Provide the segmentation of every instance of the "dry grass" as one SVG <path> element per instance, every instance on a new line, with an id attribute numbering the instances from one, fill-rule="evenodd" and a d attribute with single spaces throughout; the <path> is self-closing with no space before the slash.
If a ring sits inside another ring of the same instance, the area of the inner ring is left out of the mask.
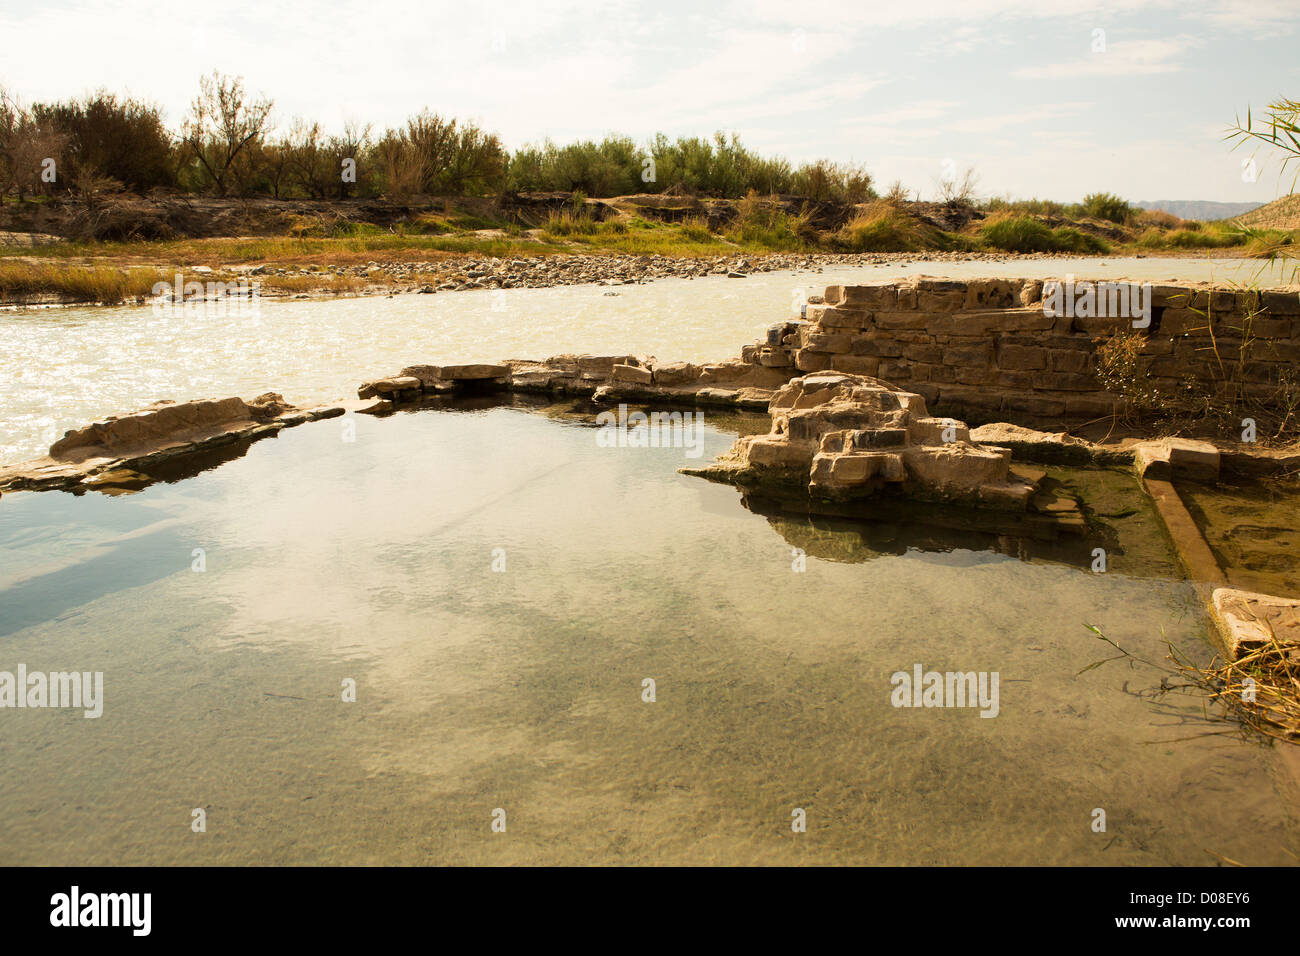
<path id="1" fill-rule="evenodd" d="M 1205 374 L 1197 375 L 1190 366 L 1176 382 L 1156 380 L 1147 373 L 1152 355 L 1146 351 L 1147 339 L 1145 333 L 1127 330 L 1097 338 L 1097 377 L 1103 388 L 1120 396 L 1115 416 L 1130 425 L 1144 424 L 1165 434 L 1234 433 L 1246 417 L 1255 420 L 1259 441 L 1264 447 L 1286 446 L 1300 438 L 1300 376 L 1292 364 L 1280 360 L 1279 343 L 1256 335 L 1254 321 L 1264 314 L 1253 309 L 1235 324 L 1213 321 L 1206 310 L 1192 308 L 1191 312 L 1201 316 L 1205 323 L 1194 331 L 1203 333 L 1203 344 L 1196 350 L 1202 354 Z"/>
<path id="2" fill-rule="evenodd" d="M 1186 221 L 1164 210 L 1153 209 L 1137 211 L 1134 217 L 1134 224 L 1139 227 L 1152 227 L 1162 229 L 1175 229 L 1188 224 Z"/>
<path id="3" fill-rule="evenodd" d="M 1209 666 L 1203 668 L 1171 655 L 1183 677 L 1191 684 L 1207 692 L 1210 701 L 1220 706 L 1227 715 L 1252 732 L 1293 743 L 1300 743 L 1300 647 L 1280 643 L 1274 638 L 1269 644 L 1238 660 L 1221 662 L 1217 656 Z"/>
<path id="4" fill-rule="evenodd" d="M 885 200 L 879 200 L 868 205 L 857 213 L 853 220 L 842 227 L 836 238 L 839 245 L 848 251 L 863 252 L 915 251 L 936 245 L 918 220 L 896 203 Z"/>
<path id="5" fill-rule="evenodd" d="M 57 263 L 18 261 L 0 261 L 0 298 L 11 301 L 22 302 L 49 296 L 69 301 L 112 304 L 149 298 L 156 283 L 171 281 L 172 276 L 161 270 L 149 268 L 123 268 L 96 265 L 86 266 Z"/>
<path id="6" fill-rule="evenodd" d="M 1081 674 L 1116 660 L 1125 660 L 1131 665 L 1141 665 L 1163 673 L 1159 685 L 1142 695 L 1156 700 L 1170 693 L 1190 693 L 1202 696 L 1205 703 L 1203 714 L 1207 721 L 1231 723 L 1233 731 L 1210 731 L 1211 735 L 1235 731 L 1243 736 L 1276 740 L 1300 746 L 1300 646 L 1278 642 L 1275 636 L 1269 644 L 1236 661 L 1225 661 L 1217 655 L 1205 666 L 1198 665 L 1186 654 L 1166 641 L 1168 664 L 1148 661 L 1134 655 L 1106 636 L 1097 627 L 1088 625 L 1087 629 L 1120 653 L 1089 665 Z"/>

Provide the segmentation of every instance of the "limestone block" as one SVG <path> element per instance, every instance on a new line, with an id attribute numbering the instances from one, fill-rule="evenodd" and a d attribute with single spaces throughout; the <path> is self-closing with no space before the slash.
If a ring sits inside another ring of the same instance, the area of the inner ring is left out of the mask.
<path id="1" fill-rule="evenodd" d="M 1047 368 L 1047 350 L 1040 348 L 1012 345 L 1004 345 L 997 349 L 997 366 L 1001 369 L 1014 371 L 1039 370 Z"/>
<path id="2" fill-rule="evenodd" d="M 1300 598 L 1272 596 L 1233 588 L 1216 588 L 1211 595 L 1211 606 L 1214 618 L 1233 659 L 1239 659 L 1270 644 L 1274 639 L 1282 644 L 1300 647 Z"/>
<path id="3" fill-rule="evenodd" d="M 875 376 L 878 372 L 881 360 L 873 356 L 845 355 L 834 355 L 831 360 L 831 368 L 838 371 L 871 376 Z"/>
<path id="4" fill-rule="evenodd" d="M 758 360 L 760 365 L 770 368 L 788 367 L 794 364 L 788 351 L 783 348 L 765 348 L 759 353 Z"/>
<path id="5" fill-rule="evenodd" d="M 795 354 L 795 367 L 802 371 L 809 372 L 816 372 L 830 369 L 832 356 L 828 353 L 820 352 L 809 349 L 800 349 Z"/>
<path id="6" fill-rule="evenodd" d="M 692 384 L 699 378 L 700 370 L 695 364 L 682 362 L 656 367 L 653 371 L 653 379 L 656 384 L 670 387 Z"/>
<path id="7" fill-rule="evenodd" d="M 831 305 L 870 310 L 894 310 L 898 305 L 898 291 L 897 284 L 891 281 L 877 284 L 854 286 L 832 286 L 827 288 L 824 296 L 827 303 Z"/>
<path id="8" fill-rule="evenodd" d="M 464 365 L 452 365 L 439 367 L 441 381 L 478 381 L 503 378 L 509 376 L 510 370 L 507 366 L 498 364 L 468 364 Z"/>
<path id="9" fill-rule="evenodd" d="M 966 424 L 953 418 L 912 418 L 908 426 L 908 432 L 911 443 L 919 445 L 932 445 L 945 444 L 953 441 L 960 442 L 971 442 L 970 430 Z"/>
<path id="10" fill-rule="evenodd" d="M 647 385 L 653 383 L 653 374 L 650 369 L 624 364 L 617 364 L 612 367 L 610 377 L 612 381 Z"/>

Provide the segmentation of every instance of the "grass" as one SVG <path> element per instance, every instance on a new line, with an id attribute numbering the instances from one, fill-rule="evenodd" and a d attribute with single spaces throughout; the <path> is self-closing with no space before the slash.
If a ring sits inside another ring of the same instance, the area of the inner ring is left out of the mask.
<path id="1" fill-rule="evenodd" d="M 679 227 L 683 239 L 696 243 L 710 243 L 718 241 L 708 228 L 707 221 L 699 218 L 684 220 Z"/>
<path id="2" fill-rule="evenodd" d="M 1210 666 L 1201 668 L 1185 660 L 1175 659 L 1183 676 L 1208 693 L 1212 701 L 1222 707 L 1226 715 L 1239 722 L 1242 726 L 1263 736 L 1295 743 L 1300 742 L 1300 654 L 1296 647 L 1282 644 L 1274 636 L 1267 645 L 1235 661 L 1214 661 Z"/>
<path id="3" fill-rule="evenodd" d="M 439 262 L 461 256 L 519 258 L 555 255 L 655 255 L 684 258 L 781 252 L 923 252 L 929 250 L 999 250 L 1017 253 L 1052 252 L 1091 254 L 1112 252 L 1112 244 L 1070 225 L 1051 227 L 1030 209 L 1050 210 L 1049 203 L 989 201 L 990 217 L 959 232 L 945 232 L 920 220 L 905 207 L 882 199 L 861 208 L 853 220 L 832 234 L 818 233 L 803 213 L 792 213 L 775 201 L 754 195 L 736 204 L 736 217 L 717 234 L 699 217 L 676 223 L 630 217 L 598 222 L 578 204 L 552 214 L 541 229 L 530 230 L 503 220 L 453 210 L 431 211 L 389 227 L 326 216 L 300 217 L 289 236 L 58 243 L 44 246 L 0 246 L 0 297 L 12 301 L 43 294 L 75 301 L 124 301 L 148 294 L 158 269 L 167 280 L 175 270 L 204 264 L 212 268 L 249 264 L 296 268 L 320 265 L 357 266 L 375 259 L 408 263 Z M 1242 230 L 1230 224 L 1186 222 L 1163 214 L 1136 213 L 1114 251 L 1172 254 L 1234 248 L 1234 255 L 1260 257 L 1289 254 L 1300 242 L 1300 230 Z M 292 291 L 298 282 L 283 276 L 264 276 L 264 287 Z M 302 289 L 323 290 L 326 281 L 309 280 Z M 329 288 L 345 293 L 348 284 L 336 277 Z"/>
<path id="4" fill-rule="evenodd" d="M 725 237 L 738 245 L 758 251 L 796 252 L 810 251 L 818 248 L 819 238 L 805 215 L 789 213 L 769 201 L 765 201 L 752 192 L 737 204 L 737 217 L 727 226 Z"/>
<path id="5" fill-rule="evenodd" d="M 1228 248 L 1245 245 L 1247 241 L 1245 234 L 1226 224 L 1213 223 L 1203 227 L 1198 223 L 1187 223 L 1177 228 L 1165 230 L 1153 227 L 1146 228 L 1135 242 L 1140 248 L 1151 250 L 1212 249 Z"/>
<path id="6" fill-rule="evenodd" d="M 933 237 L 929 235 L 918 220 L 893 203 L 881 200 L 873 203 L 857 214 L 853 220 L 844 226 L 836 236 L 836 243 L 847 251 L 862 252 L 913 251 L 938 246 Z"/>
<path id="7" fill-rule="evenodd" d="M 588 215 L 565 210 L 550 213 L 546 222 L 543 227 L 543 231 L 551 237 L 566 237 L 578 235 L 596 235 L 600 225 Z"/>
<path id="8" fill-rule="evenodd" d="M 1208 665 L 1201 666 L 1168 641 L 1168 664 L 1148 661 L 1129 652 L 1093 625 L 1085 625 L 1095 636 L 1119 652 L 1117 656 L 1098 661 L 1085 668 L 1085 672 L 1117 659 L 1143 665 L 1163 673 L 1158 689 L 1147 693 L 1155 699 L 1170 693 L 1194 692 L 1219 708 L 1220 713 L 1212 716 L 1207 709 L 1205 718 L 1232 723 L 1239 734 L 1300 745 L 1300 647 L 1280 642 L 1272 635 L 1268 644 L 1233 662 L 1216 656 Z"/>
<path id="9" fill-rule="evenodd" d="M 571 237 L 576 251 L 593 254 L 656 255 L 680 258 L 708 257 L 743 251 L 768 252 L 765 247 L 743 249 L 705 230 L 689 229 L 679 224 L 663 224 L 639 226 L 630 224 L 621 230 L 599 231 L 595 235 Z"/>
<path id="10" fill-rule="evenodd" d="M 1046 252 L 1102 253 L 1110 251 L 1110 245 L 1097 237 L 1071 227 L 1061 227 L 1053 229 L 1030 215 L 997 214 L 992 216 L 977 231 L 979 241 L 985 246 L 1011 252 L 1023 253 Z"/>
<path id="11" fill-rule="evenodd" d="M 126 270 L 109 266 L 85 266 L 56 263 L 37 263 L 21 261 L 0 261 L 0 297 L 19 302 L 50 294 L 70 301 L 112 304 L 149 297 L 155 284 L 159 282 L 170 282 L 173 277 L 159 270 L 144 268 Z"/>

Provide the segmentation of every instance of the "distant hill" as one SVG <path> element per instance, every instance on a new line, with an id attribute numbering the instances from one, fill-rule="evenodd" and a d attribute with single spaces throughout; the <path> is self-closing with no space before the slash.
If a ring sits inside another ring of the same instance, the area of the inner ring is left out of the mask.
<path id="1" fill-rule="evenodd" d="M 1243 226 L 1262 228 L 1285 229 L 1283 230 L 1300 229 L 1300 194 L 1284 197 L 1239 216 L 1236 221 Z"/>
<path id="2" fill-rule="evenodd" d="M 1211 221 L 1236 217 L 1260 207 L 1261 203 L 1200 201 L 1192 200 L 1158 200 L 1154 201 L 1141 201 L 1134 203 L 1137 207 L 1148 210 L 1162 210 L 1183 219 L 1206 221 Z"/>

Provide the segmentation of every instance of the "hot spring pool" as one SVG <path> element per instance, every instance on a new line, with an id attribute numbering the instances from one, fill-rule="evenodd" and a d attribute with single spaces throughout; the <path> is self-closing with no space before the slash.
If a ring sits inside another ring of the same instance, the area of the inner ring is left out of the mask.
<path id="1" fill-rule="evenodd" d="M 1133 653 L 1160 660 L 1166 639 L 1208 657 L 1207 627 L 1189 586 L 1178 580 L 1145 508 L 1114 522 L 1120 540 L 1106 574 L 990 538 L 934 538 L 897 528 L 865 535 L 832 523 L 752 513 L 734 489 L 679 475 L 683 449 L 599 448 L 589 427 L 535 410 L 498 407 L 358 418 L 352 443 L 337 419 L 288 430 L 220 467 L 130 496 L 13 494 L 0 501 L 0 670 L 104 672 L 103 716 L 53 709 L 0 710 L 0 864 L 496 864 L 631 863 L 1134 864 L 1293 863 L 1300 835 L 1269 752 L 1202 720 L 1200 699 L 1142 697 L 1160 678 L 1120 662 L 1079 673 L 1111 651 L 1084 627 L 1092 623 Z M 998 672 L 1001 692 L 996 719 L 969 708 L 909 709 L 890 705 L 892 673 L 924 669 Z M 729 447 L 734 420 L 706 427 L 705 459 Z M 206 811 L 207 832 L 191 832 L 194 809 Z M 1094 809 L 1106 810 L 1106 833 L 1093 832 Z M 807 832 L 791 832 L 796 809 L 806 812 Z M 506 833 L 492 832 L 494 810 L 505 810 Z M 806 571 L 795 572 L 794 547 L 806 551 Z M 345 682 L 355 681 L 356 702 L 342 701 Z"/>

